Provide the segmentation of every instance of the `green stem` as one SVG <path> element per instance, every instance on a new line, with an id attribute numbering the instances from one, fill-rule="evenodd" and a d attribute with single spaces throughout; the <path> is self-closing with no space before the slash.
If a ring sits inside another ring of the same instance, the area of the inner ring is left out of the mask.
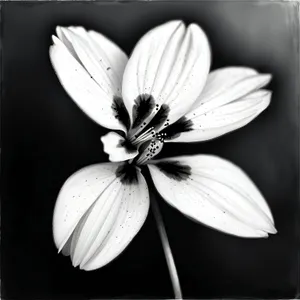
<path id="1" fill-rule="evenodd" d="M 175 297 L 175 299 L 182 299 L 182 294 L 178 275 L 174 260 L 168 239 L 165 227 L 163 221 L 161 213 L 159 209 L 159 207 L 155 199 L 154 195 L 151 199 L 152 203 L 151 202 L 152 209 L 156 222 L 159 233 L 161 240 L 168 267 L 171 280 Z"/>

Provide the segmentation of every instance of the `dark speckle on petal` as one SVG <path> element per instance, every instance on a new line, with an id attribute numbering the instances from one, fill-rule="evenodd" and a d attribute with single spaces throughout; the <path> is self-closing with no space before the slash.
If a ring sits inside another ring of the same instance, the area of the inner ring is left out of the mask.
<path id="1" fill-rule="evenodd" d="M 162 126 L 167 119 L 169 114 L 170 110 L 169 106 L 165 104 L 163 104 L 157 112 L 155 116 L 152 119 L 148 125 L 147 128 L 153 127 L 154 128 Z"/>

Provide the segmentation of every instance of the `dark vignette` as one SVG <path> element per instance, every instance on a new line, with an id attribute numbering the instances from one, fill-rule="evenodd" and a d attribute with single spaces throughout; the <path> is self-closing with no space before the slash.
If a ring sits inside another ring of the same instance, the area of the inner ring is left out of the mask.
<path id="1" fill-rule="evenodd" d="M 203 227 L 186 219 L 162 201 L 160 202 L 182 283 L 184 295 L 189 298 L 239 298 L 243 297 L 266 298 L 294 298 L 298 290 L 299 180 L 299 90 L 295 83 L 299 81 L 299 28 L 298 5 L 294 3 L 261 3 L 205 2 L 201 3 L 185 2 L 184 6 L 179 3 L 102 3 L 97 4 L 77 3 L 2 3 L 2 57 L 1 138 L 2 156 L 1 167 L 2 225 L 1 261 L 2 295 L 4 299 L 74 299 L 124 297 L 131 298 L 172 297 L 172 292 L 160 244 L 151 214 L 140 233 L 126 251 L 110 265 L 93 273 L 86 273 L 72 268 L 68 259 L 57 255 L 52 241 L 51 224 L 51 215 L 57 193 L 61 185 L 68 176 L 81 167 L 97 162 L 107 161 L 98 138 L 107 132 L 86 118 L 70 100 L 58 83 L 46 55 L 55 24 L 69 25 L 75 22 L 103 32 L 113 38 L 129 53 L 140 35 L 153 26 L 172 18 L 183 18 L 188 22 L 195 21 L 204 27 L 211 41 L 213 54 L 213 69 L 229 65 L 248 65 L 274 75 L 270 88 L 274 93 L 272 104 L 264 114 L 251 124 L 241 130 L 208 143 L 175 145 L 168 144 L 160 156 L 199 153 L 211 153 L 230 159 L 247 171 L 265 195 L 274 213 L 279 234 L 268 240 L 243 240 L 227 236 Z M 243 26 L 248 22 L 250 28 L 244 29 L 249 43 L 242 38 Z M 252 22 L 244 15 L 243 10 L 252 17 Z M 103 20 L 96 15 L 96 11 L 103 14 Z M 114 10 L 120 14 L 119 18 L 114 16 Z M 266 16 L 264 22 L 260 17 L 262 13 Z M 126 31 L 126 40 L 122 35 L 122 30 Z M 264 30 L 269 32 L 270 36 L 264 36 Z M 264 43 L 255 44 L 260 38 Z M 112 24 L 120 31 L 112 30 Z M 106 9 L 111 13 L 104 16 Z M 271 49 L 276 49 L 277 57 Z M 274 37 L 277 32 L 277 45 Z M 274 29 L 268 31 L 268 25 Z"/>

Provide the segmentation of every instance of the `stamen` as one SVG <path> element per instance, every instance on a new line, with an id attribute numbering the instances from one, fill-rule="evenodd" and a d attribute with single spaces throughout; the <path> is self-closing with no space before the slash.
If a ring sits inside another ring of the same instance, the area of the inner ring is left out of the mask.
<path id="1" fill-rule="evenodd" d="M 164 142 L 164 138 L 161 134 L 157 133 L 156 132 L 155 139 L 152 139 L 149 145 L 145 150 L 140 156 L 137 160 L 135 164 L 140 165 L 144 164 L 155 156 L 162 150 Z"/>
<path id="2" fill-rule="evenodd" d="M 145 142 L 149 140 L 154 137 L 155 137 L 155 134 L 154 127 L 151 127 L 139 136 L 136 135 L 130 138 L 130 142 L 134 145 L 137 145 Z"/>

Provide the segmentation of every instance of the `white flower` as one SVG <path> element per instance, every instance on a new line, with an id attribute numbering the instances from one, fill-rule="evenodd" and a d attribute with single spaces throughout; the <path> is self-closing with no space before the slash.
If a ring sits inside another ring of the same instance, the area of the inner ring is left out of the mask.
<path id="1" fill-rule="evenodd" d="M 130 58 L 116 45 L 101 34 L 79 27 L 57 28 L 57 37 L 53 36 L 54 45 L 50 48 L 51 62 L 62 85 L 73 100 L 89 117 L 101 126 L 114 130 L 101 138 L 106 152 L 112 162 L 89 166 L 73 174 L 62 187 L 56 203 L 53 222 L 54 239 L 59 251 L 71 256 L 73 265 L 85 270 L 97 269 L 107 264 L 122 252 L 141 228 L 147 216 L 149 208 L 149 195 L 147 185 L 140 168 L 147 164 L 157 190 L 168 203 L 190 218 L 223 232 L 242 237 L 267 237 L 269 233 L 276 233 L 273 217 L 265 200 L 255 185 L 243 171 L 229 161 L 210 155 L 197 155 L 158 160 L 152 160 L 161 150 L 165 142 L 194 142 L 212 139 L 244 126 L 261 113 L 270 104 L 271 92 L 262 88 L 271 80 L 270 74 L 260 74 L 253 69 L 242 67 L 221 68 L 210 73 L 210 49 L 207 37 L 198 25 L 192 24 L 187 27 L 180 21 L 171 21 L 155 28 L 144 35 L 136 46 Z"/>

